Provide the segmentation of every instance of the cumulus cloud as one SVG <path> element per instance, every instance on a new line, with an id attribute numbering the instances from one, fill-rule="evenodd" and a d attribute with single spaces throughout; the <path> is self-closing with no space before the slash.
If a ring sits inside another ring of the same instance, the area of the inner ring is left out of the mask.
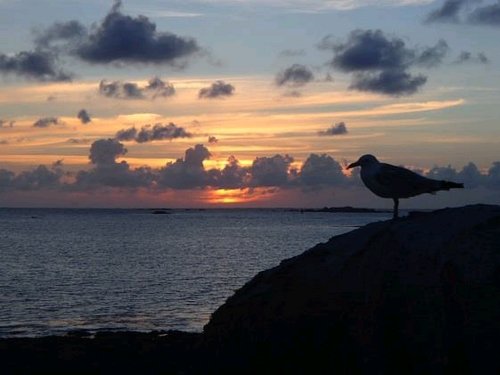
<path id="1" fill-rule="evenodd" d="M 164 81 L 157 77 L 151 78 L 146 86 L 142 87 L 135 83 L 130 82 L 114 81 L 101 80 L 99 84 L 99 93 L 103 96 L 118 99 L 155 99 L 159 97 L 169 97 L 175 94 L 175 87 L 170 83 Z"/>
<path id="2" fill-rule="evenodd" d="M 450 50 L 445 40 L 440 40 L 435 46 L 420 48 L 409 48 L 403 39 L 396 37 L 388 37 L 380 30 L 353 30 L 345 42 L 335 42 L 331 36 L 325 37 L 319 44 L 319 48 L 331 50 L 335 56 L 329 61 L 330 67 L 349 73 L 353 73 L 353 79 L 349 88 L 361 91 L 370 91 L 394 96 L 411 95 L 427 82 L 427 78 L 420 74 L 414 75 L 408 71 L 413 67 L 419 66 L 428 68 L 438 66 Z"/>
<path id="3" fill-rule="evenodd" d="M 41 128 L 47 128 L 51 126 L 59 125 L 63 125 L 62 121 L 56 117 L 44 117 L 46 118 L 41 118 L 34 122 L 32 126 L 34 127 Z"/>
<path id="4" fill-rule="evenodd" d="M 219 80 L 214 82 L 208 87 L 200 89 L 198 94 L 198 98 L 203 99 L 208 99 L 223 98 L 228 97 L 234 95 L 235 87 L 232 85 L 221 80 Z"/>
<path id="5" fill-rule="evenodd" d="M 289 67 L 278 73 L 275 78 L 275 82 L 277 86 L 283 86 L 285 85 L 293 87 L 301 87 L 314 80 L 314 74 L 309 68 L 304 65 L 298 64 L 294 64 Z"/>
<path id="6" fill-rule="evenodd" d="M 113 63 L 117 62 L 128 63 L 161 64 L 167 64 L 173 66 L 183 66 L 180 61 L 189 57 L 201 50 L 195 39 L 184 37 L 171 33 L 158 31 L 156 24 L 150 21 L 148 17 L 140 15 L 136 17 L 125 15 L 121 12 L 121 1 L 116 1 L 110 11 L 101 22 L 88 31 L 88 35 L 81 42 L 74 52 L 81 59 L 90 63 Z"/>
<path id="7" fill-rule="evenodd" d="M 152 142 L 158 140 L 171 140 L 181 138 L 188 138 L 192 137 L 192 134 L 182 127 L 180 127 L 173 123 L 165 124 L 158 123 L 152 126 L 150 125 L 143 126 L 139 131 L 134 127 L 118 131 L 115 136 L 115 139 L 119 141 L 135 141 L 138 143 Z"/>
<path id="8" fill-rule="evenodd" d="M 159 177 L 158 182 L 160 187 L 166 187 L 178 189 L 184 189 L 203 188 L 210 185 L 210 174 L 203 168 L 203 161 L 209 159 L 211 155 L 208 149 L 204 145 L 198 144 L 193 148 L 186 150 L 184 159 L 178 159 L 174 162 L 169 163 L 159 171 Z"/>
<path id="9" fill-rule="evenodd" d="M 223 169 L 219 170 L 213 170 L 209 171 L 212 181 L 214 181 L 213 186 L 218 188 L 225 189 L 235 189 L 242 188 L 246 187 L 246 183 L 249 179 L 249 168 L 242 167 L 239 162 L 234 156 L 230 156 L 227 161 L 226 165 Z"/>
<path id="10" fill-rule="evenodd" d="M 56 189 L 61 187 L 61 179 L 63 175 L 62 169 L 57 166 L 50 168 L 40 164 L 39 166 L 30 171 L 24 171 L 16 175 L 12 172 L 4 169 L 0 169 L 0 191 L 17 190 L 28 191 L 50 189 Z"/>
<path id="11" fill-rule="evenodd" d="M 348 132 L 345 122 L 338 122 L 340 123 L 333 124 L 331 127 L 324 131 L 320 131 L 319 130 L 318 135 L 323 136 L 331 136 L 347 134 Z"/>
<path id="12" fill-rule="evenodd" d="M 151 187 L 154 179 L 154 175 L 149 167 L 143 167 L 132 170 L 126 161 L 117 162 L 117 158 L 125 155 L 127 151 L 123 144 L 113 139 L 99 139 L 91 144 L 89 159 L 94 167 L 88 171 L 81 171 L 77 173 L 74 184 L 70 188 L 77 190 L 86 190 L 105 186 L 121 188 Z"/>
<path id="13" fill-rule="evenodd" d="M 478 25 L 493 26 L 500 26 L 500 3 L 498 2 L 487 4 L 480 4 L 482 1 L 474 0 L 446 0 L 440 7 L 430 12 L 426 18 L 426 22 L 430 23 L 435 22 L 462 23 L 466 23 Z"/>
<path id="14" fill-rule="evenodd" d="M 305 188 L 330 186 L 341 185 L 347 183 L 347 177 L 342 172 L 342 166 L 330 156 L 325 154 L 318 155 L 316 154 L 311 154 L 305 161 L 300 170 L 298 181 L 299 185 Z"/>
<path id="15" fill-rule="evenodd" d="M 39 50 L 33 51 L 23 51 L 13 55 L 8 55 L 0 53 L 0 74 L 11 74 L 39 81 L 71 81 L 71 74 L 65 72 L 61 69 L 57 67 L 57 56 L 50 52 Z"/>
<path id="16" fill-rule="evenodd" d="M 251 176 L 249 180 L 249 185 L 256 187 L 277 186 L 275 187 L 286 186 L 289 182 L 289 173 L 290 165 L 294 159 L 290 156 L 286 155 L 284 156 L 278 154 L 272 157 L 258 157 L 253 161 L 252 166 L 248 169 Z"/>
<path id="17" fill-rule="evenodd" d="M 77 117 L 81 122 L 83 124 L 87 124 L 92 121 L 90 114 L 88 113 L 86 109 L 82 109 L 78 112 Z"/>

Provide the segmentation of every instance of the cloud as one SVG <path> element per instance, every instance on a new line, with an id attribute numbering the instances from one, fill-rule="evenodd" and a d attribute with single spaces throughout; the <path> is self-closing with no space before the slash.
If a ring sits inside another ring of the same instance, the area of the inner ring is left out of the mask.
<path id="1" fill-rule="evenodd" d="M 289 173 L 288 173 L 290 166 L 294 159 L 290 156 L 276 155 L 272 157 L 258 157 L 254 160 L 252 165 L 249 169 L 250 176 L 249 185 L 252 187 L 257 187 L 276 186 L 276 187 L 288 185 L 289 181 Z"/>
<path id="2" fill-rule="evenodd" d="M 92 121 L 92 120 L 89 113 L 88 113 L 86 109 L 82 109 L 78 112 L 77 116 L 78 120 L 79 118 L 82 124 L 87 124 Z"/>
<path id="3" fill-rule="evenodd" d="M 62 121 L 56 117 L 44 117 L 46 118 L 41 118 L 36 121 L 32 126 L 34 127 L 41 128 L 46 128 L 52 126 L 59 125 L 63 125 Z"/>
<path id="4" fill-rule="evenodd" d="M 489 61 L 488 57 L 483 53 L 482 52 L 478 53 L 474 56 L 471 52 L 466 51 L 462 51 L 455 61 L 454 62 L 454 63 L 459 64 L 466 63 L 470 62 L 475 63 L 487 64 Z"/>
<path id="5" fill-rule="evenodd" d="M 409 95 L 413 94 L 418 91 L 419 88 L 426 83 L 427 77 L 421 75 L 413 76 L 409 73 L 403 70 L 385 70 L 378 73 L 359 73 L 355 75 L 349 88 L 358 90 L 385 94 L 394 96 Z"/>
<path id="6" fill-rule="evenodd" d="M 232 85 L 221 80 L 219 80 L 214 82 L 208 87 L 200 89 L 198 94 L 198 98 L 203 99 L 203 98 L 210 99 L 221 98 L 228 97 L 234 95 L 235 87 Z"/>
<path id="7" fill-rule="evenodd" d="M 142 90 L 138 86 L 137 84 L 133 83 L 126 82 L 116 81 L 109 82 L 105 80 L 101 80 L 99 84 L 99 93 L 105 97 L 121 99 L 143 99 L 144 97 Z"/>
<path id="8" fill-rule="evenodd" d="M 152 142 L 158 140 L 171 140 L 181 138 L 188 138 L 192 137 L 192 134 L 182 127 L 177 126 L 173 123 L 165 124 L 158 123 L 152 126 L 150 125 L 143 126 L 139 131 L 134 127 L 118 131 L 115 136 L 115 139 L 119 141 L 135 141 L 138 143 Z"/>
<path id="9" fill-rule="evenodd" d="M 159 175 L 158 182 L 159 186 L 177 189 L 184 189 L 203 188 L 209 186 L 211 181 L 209 173 L 203 168 L 203 161 L 209 159 L 211 155 L 208 149 L 204 145 L 198 144 L 193 148 L 186 150 L 184 159 L 178 159 L 174 162 L 169 163 L 159 171 Z"/>
<path id="10" fill-rule="evenodd" d="M 88 171 L 81 171 L 77 173 L 74 184 L 68 188 L 75 190 L 87 190 L 105 186 L 123 188 L 151 187 L 154 176 L 150 168 L 143 167 L 132 170 L 126 161 L 117 162 L 116 159 L 126 154 L 127 150 L 123 144 L 113 139 L 99 139 L 91 144 L 89 159 L 94 166 L 94 168 Z"/>
<path id="11" fill-rule="evenodd" d="M 348 132 L 345 122 L 338 122 L 340 123 L 333 124 L 331 127 L 324 131 L 320 131 L 319 130 L 318 135 L 323 136 L 331 136 L 347 134 Z"/>
<path id="12" fill-rule="evenodd" d="M 30 171 L 24 171 L 16 175 L 12 172 L 4 169 L 0 169 L 0 191 L 18 190 L 29 191 L 51 189 L 57 189 L 61 187 L 61 178 L 64 174 L 62 170 L 59 166 L 54 166 L 50 168 L 40 164 L 39 166 Z"/>
<path id="13" fill-rule="evenodd" d="M 468 16 L 468 21 L 473 24 L 481 25 L 496 26 L 500 26 L 500 4 L 498 1 L 497 3 L 475 8 Z"/>
<path id="14" fill-rule="evenodd" d="M 121 1 L 116 1 L 110 11 L 100 23 L 93 26 L 86 37 L 78 46 L 74 52 L 78 57 L 87 62 L 104 64 L 117 62 L 126 63 L 159 64 L 165 64 L 180 67 L 185 63 L 180 60 L 184 60 L 201 50 L 195 39 L 179 36 L 173 33 L 157 31 L 157 26 L 146 17 L 141 15 L 134 17 L 122 14 L 121 9 Z"/>
<path id="15" fill-rule="evenodd" d="M 54 46 L 54 42 L 66 42 L 69 40 L 77 41 L 83 39 L 87 34 L 87 29 L 82 24 L 75 20 L 65 22 L 59 22 L 55 23 L 46 29 L 36 32 L 34 42 L 37 48 L 55 50 L 53 49 L 58 49 L 57 46 Z"/>
<path id="16" fill-rule="evenodd" d="M 89 158 L 92 164 L 99 165 L 114 164 L 119 156 L 123 156 L 127 153 L 127 149 L 125 148 L 123 144 L 113 139 L 100 139 L 92 143 L 90 150 Z"/>
<path id="17" fill-rule="evenodd" d="M 175 94 L 175 87 L 170 83 L 164 81 L 157 77 L 154 77 L 149 80 L 147 85 L 143 87 L 139 87 L 139 85 L 135 83 L 118 81 L 113 81 L 109 82 L 105 80 L 101 80 L 99 84 L 99 93 L 106 97 L 118 99 L 149 99 L 153 100 L 159 97 L 169 97 Z"/>
<path id="18" fill-rule="evenodd" d="M 427 16 L 426 21 L 429 22 L 450 22 L 454 23 L 459 22 L 459 15 L 462 10 L 469 0 L 445 0 L 442 6 L 438 9 L 434 10 Z"/>
<path id="19" fill-rule="evenodd" d="M 479 5 L 480 0 L 445 0 L 441 7 L 434 10 L 429 13 L 426 19 L 428 23 L 438 22 L 457 23 L 455 24 L 465 23 L 488 26 L 500 26 L 500 3 L 496 2 L 492 4 Z"/>
<path id="20" fill-rule="evenodd" d="M 303 65 L 299 64 L 293 64 L 293 65 L 278 73 L 275 78 L 275 82 L 277 86 L 284 86 L 284 85 L 292 87 L 301 87 L 314 80 L 314 75 L 311 70 L 307 67 Z"/>
<path id="21" fill-rule="evenodd" d="M 14 120 L 6 120 L 0 119 L 0 128 L 12 128 L 14 126 L 15 122 Z"/>
<path id="22" fill-rule="evenodd" d="M 447 54 L 449 49 L 447 43 L 443 40 L 439 40 L 435 46 L 422 48 L 408 48 L 404 40 L 396 37 L 388 37 L 380 30 L 353 30 L 344 43 L 335 42 L 331 36 L 325 37 L 319 44 L 319 48 L 332 50 L 334 57 L 329 61 L 330 66 L 344 72 L 353 73 L 353 79 L 349 88 L 361 91 L 374 92 L 393 96 L 410 95 L 418 91 L 426 82 L 427 78 L 421 74 L 413 75 L 409 71 L 412 67 L 419 66 L 428 68 L 440 65 Z"/>
<path id="23" fill-rule="evenodd" d="M 71 75 L 56 67 L 57 56 L 49 52 L 38 50 L 35 51 L 23 51 L 11 56 L 0 53 L 0 73 L 5 75 L 8 74 L 12 74 L 39 81 L 71 81 Z"/>
<path id="24" fill-rule="evenodd" d="M 150 94 L 154 100 L 156 97 L 169 97 L 175 94 L 175 90 L 174 86 L 170 83 L 162 80 L 158 77 L 152 77 L 149 81 L 147 86 L 143 90 Z"/>
<path id="25" fill-rule="evenodd" d="M 208 139 L 208 143 L 210 144 L 214 144 L 218 143 L 218 139 L 214 136 L 209 136 Z"/>
<path id="26" fill-rule="evenodd" d="M 296 57 L 305 56 L 306 54 L 305 50 L 303 49 L 286 49 L 282 51 L 279 54 L 280 57 Z"/>
<path id="27" fill-rule="evenodd" d="M 417 54 L 417 59 L 415 63 L 426 67 L 434 67 L 440 65 L 448 53 L 449 51 L 449 45 L 442 39 L 437 42 L 436 46 L 430 47 L 425 48 Z"/>
<path id="28" fill-rule="evenodd" d="M 209 171 L 212 180 L 214 181 L 213 186 L 222 189 L 233 189 L 244 188 L 249 177 L 249 168 L 242 167 L 239 162 L 234 156 L 230 156 L 227 161 L 226 165 L 223 169 L 219 170 L 214 169 Z"/>
<path id="29" fill-rule="evenodd" d="M 345 184 L 347 181 L 347 177 L 342 172 L 342 166 L 330 156 L 325 154 L 318 155 L 316 154 L 311 154 L 306 160 L 302 166 L 299 173 L 298 184 L 304 188 L 332 186 Z"/>

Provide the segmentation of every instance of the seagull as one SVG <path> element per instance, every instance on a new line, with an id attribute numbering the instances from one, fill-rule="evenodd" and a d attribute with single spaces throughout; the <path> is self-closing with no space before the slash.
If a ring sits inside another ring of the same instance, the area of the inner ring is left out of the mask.
<path id="1" fill-rule="evenodd" d="M 361 178 L 366 187 L 376 195 L 385 198 L 392 198 L 394 202 L 393 215 L 394 219 L 398 218 L 399 199 L 413 197 L 425 193 L 435 194 L 435 192 L 442 190 L 449 190 L 453 188 L 464 188 L 463 183 L 459 183 L 441 180 L 437 180 L 424 177 L 408 169 L 380 162 L 373 155 L 367 154 L 360 157 L 359 160 L 347 166 L 347 169 L 359 166 L 361 167 Z"/>

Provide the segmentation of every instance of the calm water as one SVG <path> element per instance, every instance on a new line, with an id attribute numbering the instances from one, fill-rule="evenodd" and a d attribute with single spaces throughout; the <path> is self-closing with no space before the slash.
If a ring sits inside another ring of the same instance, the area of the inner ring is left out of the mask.
<path id="1" fill-rule="evenodd" d="M 234 210 L 174 211 L 169 215 L 153 215 L 149 210 L 88 210 L 0 209 L 0 336 L 33 336 L 64 333 L 73 329 L 100 330 L 132 330 L 175 329 L 200 332 L 213 311 L 255 274 L 334 236 L 370 222 L 389 218 L 390 214 L 346 214 L 289 212 L 282 210 Z"/>

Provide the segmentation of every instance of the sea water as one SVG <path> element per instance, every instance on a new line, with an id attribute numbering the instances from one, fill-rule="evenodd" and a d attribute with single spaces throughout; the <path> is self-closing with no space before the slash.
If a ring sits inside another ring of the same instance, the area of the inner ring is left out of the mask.
<path id="1" fill-rule="evenodd" d="M 297 255 L 317 244 L 370 222 L 388 219 L 391 215 L 380 213 L 350 213 L 302 212 L 285 210 L 174 210 L 165 215 L 152 214 L 152 210 L 16 209 L 0 209 L 0 337 L 52 335 L 81 329 L 93 332 L 103 330 L 169 330 L 200 331 L 210 318 L 210 314 L 238 289 L 260 271 L 276 266 L 284 259 Z"/>

